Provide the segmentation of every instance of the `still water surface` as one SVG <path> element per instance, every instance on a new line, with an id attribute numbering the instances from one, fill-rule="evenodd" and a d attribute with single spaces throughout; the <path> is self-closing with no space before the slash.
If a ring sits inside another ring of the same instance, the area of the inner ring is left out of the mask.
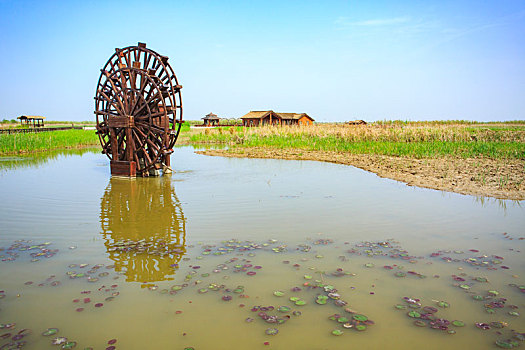
<path id="1" fill-rule="evenodd" d="M 174 174 L 157 178 L 133 179 L 110 177 L 108 159 L 94 151 L 56 153 L 38 158 L 5 158 L 0 160 L 0 298 L 0 345 L 25 341 L 25 349 L 57 349 L 52 340 L 62 336 L 77 343 L 76 348 L 161 349 L 346 349 L 352 347 L 367 349 L 443 349 L 496 349 L 495 340 L 512 338 L 514 331 L 525 332 L 525 294 L 518 287 L 524 285 L 525 203 L 473 197 L 411 187 L 347 166 L 306 161 L 215 158 L 195 154 L 192 147 L 178 147 L 173 158 Z M 414 302 L 404 302 L 403 297 L 418 299 L 420 304 L 437 308 L 432 320 L 408 317 L 427 313 Z M 462 320 L 465 327 L 447 326 L 447 330 L 430 329 L 435 319 Z M 25 328 L 33 332 L 17 341 L 11 338 Z M 40 334 L 48 328 L 59 328 L 59 333 L 47 337 Z M 371 321 L 350 322 L 355 315 L 366 315 Z M 475 323 L 487 323 L 491 329 L 481 330 Z M 265 335 L 266 329 L 278 329 L 277 335 Z M 291 308 L 286 313 L 275 310 L 280 305 Z M 328 318 L 339 313 L 342 323 Z M 340 337 L 331 334 L 335 329 L 344 332 Z M 366 326 L 364 331 L 355 330 L 357 325 Z M 263 310 L 251 311 L 254 306 L 263 306 Z M 29 256 L 43 250 L 44 256 Z M 329 298 L 330 288 L 338 289 Z M 416 320 L 427 327 L 414 326 Z M 325 298 L 326 304 L 315 303 Z"/>

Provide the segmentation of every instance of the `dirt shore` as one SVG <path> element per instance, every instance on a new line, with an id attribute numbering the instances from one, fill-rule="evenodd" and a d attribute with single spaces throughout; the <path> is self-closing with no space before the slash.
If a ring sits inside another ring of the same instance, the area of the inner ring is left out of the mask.
<path id="1" fill-rule="evenodd" d="M 356 155 L 334 152 L 260 148 L 243 148 L 223 150 L 210 150 L 200 151 L 196 153 L 212 156 L 283 159 L 296 160 L 308 160 L 321 161 L 349 165 L 377 174 L 378 176 L 403 182 L 410 186 L 416 186 L 468 195 L 492 197 L 500 199 L 519 200 L 525 200 L 525 161 L 521 160 L 465 159 L 454 158 L 426 159 L 419 159 L 374 155 Z"/>

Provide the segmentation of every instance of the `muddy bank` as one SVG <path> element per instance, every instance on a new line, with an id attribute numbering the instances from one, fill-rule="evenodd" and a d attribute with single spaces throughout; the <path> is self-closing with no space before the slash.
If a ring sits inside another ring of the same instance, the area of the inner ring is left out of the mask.
<path id="1" fill-rule="evenodd" d="M 403 182 L 410 186 L 415 186 L 469 195 L 493 197 L 501 199 L 520 200 L 525 200 L 525 161 L 521 160 L 465 159 L 454 158 L 428 159 L 418 159 L 377 155 L 357 155 L 335 152 L 258 148 L 235 148 L 227 150 L 212 150 L 200 151 L 196 153 L 212 156 L 283 159 L 298 160 L 314 160 L 349 165 L 377 174 L 378 176 Z"/>

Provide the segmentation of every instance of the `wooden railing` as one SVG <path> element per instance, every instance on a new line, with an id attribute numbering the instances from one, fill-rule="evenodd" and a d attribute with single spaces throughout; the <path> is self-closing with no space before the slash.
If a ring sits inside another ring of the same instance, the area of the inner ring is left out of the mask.
<path id="1" fill-rule="evenodd" d="M 84 128 L 80 126 L 71 126 L 69 127 L 59 127 L 37 128 L 31 128 L 9 129 L 0 129 L 0 134 L 7 134 L 26 133 L 34 133 L 51 131 L 64 130 L 69 130 L 74 129 L 81 130 Z"/>

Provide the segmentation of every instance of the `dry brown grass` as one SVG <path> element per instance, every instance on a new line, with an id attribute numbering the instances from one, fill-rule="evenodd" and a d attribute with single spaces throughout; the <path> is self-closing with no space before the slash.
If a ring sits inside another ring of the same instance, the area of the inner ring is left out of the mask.
<path id="1" fill-rule="evenodd" d="M 253 128 L 245 128 L 243 134 L 248 137 L 256 135 L 260 137 L 283 136 L 297 137 L 302 136 L 315 136 L 319 138 L 326 138 L 333 137 L 346 140 L 350 142 L 368 142 L 372 141 L 383 142 L 431 142 L 435 141 L 450 142 L 525 142 L 525 127 L 517 127 L 513 125 L 506 126 L 460 125 L 366 125 L 353 126 L 338 124 L 323 124 L 310 126 L 284 126 L 280 127 L 268 126 Z"/>

